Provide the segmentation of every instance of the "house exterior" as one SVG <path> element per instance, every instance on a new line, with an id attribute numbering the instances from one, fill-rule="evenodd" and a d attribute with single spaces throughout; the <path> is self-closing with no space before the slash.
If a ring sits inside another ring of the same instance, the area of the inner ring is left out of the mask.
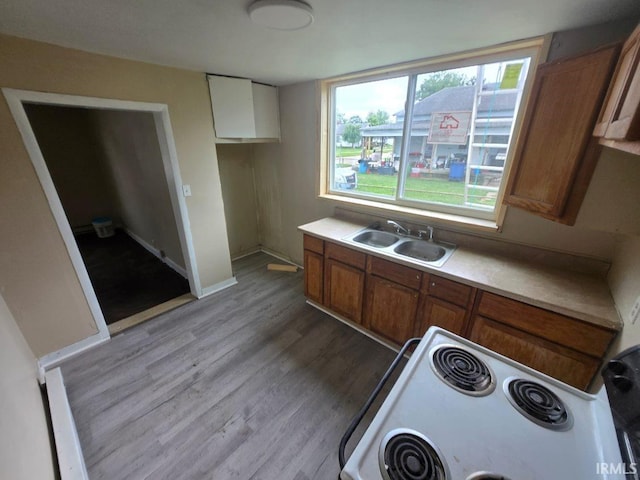
<path id="1" fill-rule="evenodd" d="M 409 157 L 412 162 L 430 164 L 434 167 L 447 165 L 452 161 L 467 161 L 469 129 L 467 129 L 465 142 L 459 143 L 440 143 L 429 138 L 432 133 L 432 117 L 439 113 L 445 113 L 444 124 L 440 128 L 448 129 L 459 128 L 460 120 L 451 113 L 456 112 L 468 117 L 472 112 L 476 87 L 472 85 L 447 87 L 419 101 L 414 105 Z M 516 90 L 501 91 L 499 84 L 485 84 L 478 107 L 474 139 L 473 164 L 496 166 L 502 166 L 514 119 L 518 94 Z M 396 122 L 390 124 L 362 128 L 361 133 L 363 137 L 400 139 L 402 135 L 402 129 L 405 113 L 404 110 L 395 113 Z M 396 159 L 400 154 L 400 143 L 394 141 L 393 154 Z"/>

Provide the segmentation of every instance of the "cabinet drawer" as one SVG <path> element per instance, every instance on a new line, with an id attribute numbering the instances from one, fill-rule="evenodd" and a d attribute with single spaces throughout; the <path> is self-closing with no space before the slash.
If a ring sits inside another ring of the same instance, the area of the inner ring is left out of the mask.
<path id="1" fill-rule="evenodd" d="M 303 245 L 305 250 L 309 250 L 320 254 L 324 254 L 324 241 L 318 238 L 311 236 L 305 234 L 303 238 Z"/>
<path id="2" fill-rule="evenodd" d="M 586 389 L 597 372 L 600 362 L 591 357 L 502 324 L 476 315 L 470 336 L 470 340 L 517 361 L 576 387 L 582 389 Z"/>
<path id="3" fill-rule="evenodd" d="M 430 295 L 463 307 L 467 306 L 470 300 L 472 293 L 472 287 L 465 285 L 433 275 L 425 275 L 423 280 L 422 291 L 427 293 Z"/>
<path id="4" fill-rule="evenodd" d="M 421 271 L 392 262 L 375 257 L 369 255 L 367 262 L 367 273 L 378 276 L 415 290 L 420 289 L 421 280 L 423 275 Z"/>
<path id="5" fill-rule="evenodd" d="M 546 310 L 528 305 L 490 293 L 483 292 L 478 306 L 479 314 L 556 343 L 596 357 L 603 357 L 613 337 L 615 332 L 602 328 Z"/>
<path id="6" fill-rule="evenodd" d="M 348 265 L 364 270 L 365 268 L 366 254 L 346 248 L 330 242 L 326 242 L 325 247 L 325 258 L 334 259 Z"/>

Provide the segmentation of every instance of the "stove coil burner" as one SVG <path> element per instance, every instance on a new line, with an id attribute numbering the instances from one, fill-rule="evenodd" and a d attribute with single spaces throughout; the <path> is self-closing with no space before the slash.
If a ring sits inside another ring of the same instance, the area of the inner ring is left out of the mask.
<path id="1" fill-rule="evenodd" d="M 482 396 L 487 395 L 495 389 L 495 382 L 492 373 L 487 364 L 465 349 L 453 346 L 444 346 L 436 349 L 432 355 L 432 366 L 436 374 L 445 382 L 457 390 L 468 395 L 477 396 Z"/>
<path id="2" fill-rule="evenodd" d="M 418 432 L 406 429 L 397 429 L 388 433 L 383 440 L 380 447 L 380 465 L 383 476 L 386 480 L 447 480 L 446 469 L 438 453 L 428 440 Z"/>
<path id="3" fill-rule="evenodd" d="M 554 430 L 563 431 L 570 429 L 572 425 L 572 419 L 571 415 L 560 398 L 546 387 L 535 382 L 522 379 L 507 379 L 505 382 L 507 398 L 518 411 L 538 425 Z"/>

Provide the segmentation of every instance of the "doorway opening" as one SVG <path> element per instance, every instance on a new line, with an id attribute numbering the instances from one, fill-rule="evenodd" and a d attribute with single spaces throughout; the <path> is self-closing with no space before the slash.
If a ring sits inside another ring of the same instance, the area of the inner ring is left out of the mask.
<path id="1" fill-rule="evenodd" d="M 104 337 L 189 301 L 202 294 L 196 268 L 177 159 L 166 105 L 99 99 L 3 89 L 44 190 L 99 330 L 99 335 Z"/>

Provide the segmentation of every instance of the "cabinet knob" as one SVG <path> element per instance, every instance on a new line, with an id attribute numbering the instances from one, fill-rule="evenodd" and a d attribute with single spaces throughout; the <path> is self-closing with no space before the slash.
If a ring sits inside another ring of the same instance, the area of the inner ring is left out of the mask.
<path id="1" fill-rule="evenodd" d="M 436 282 L 431 282 L 431 286 L 434 287 L 436 286 Z"/>
<path id="2" fill-rule="evenodd" d="M 420 274 L 416 275 L 416 279 L 419 280 L 420 279 L 420 275 L 418 275 Z"/>

